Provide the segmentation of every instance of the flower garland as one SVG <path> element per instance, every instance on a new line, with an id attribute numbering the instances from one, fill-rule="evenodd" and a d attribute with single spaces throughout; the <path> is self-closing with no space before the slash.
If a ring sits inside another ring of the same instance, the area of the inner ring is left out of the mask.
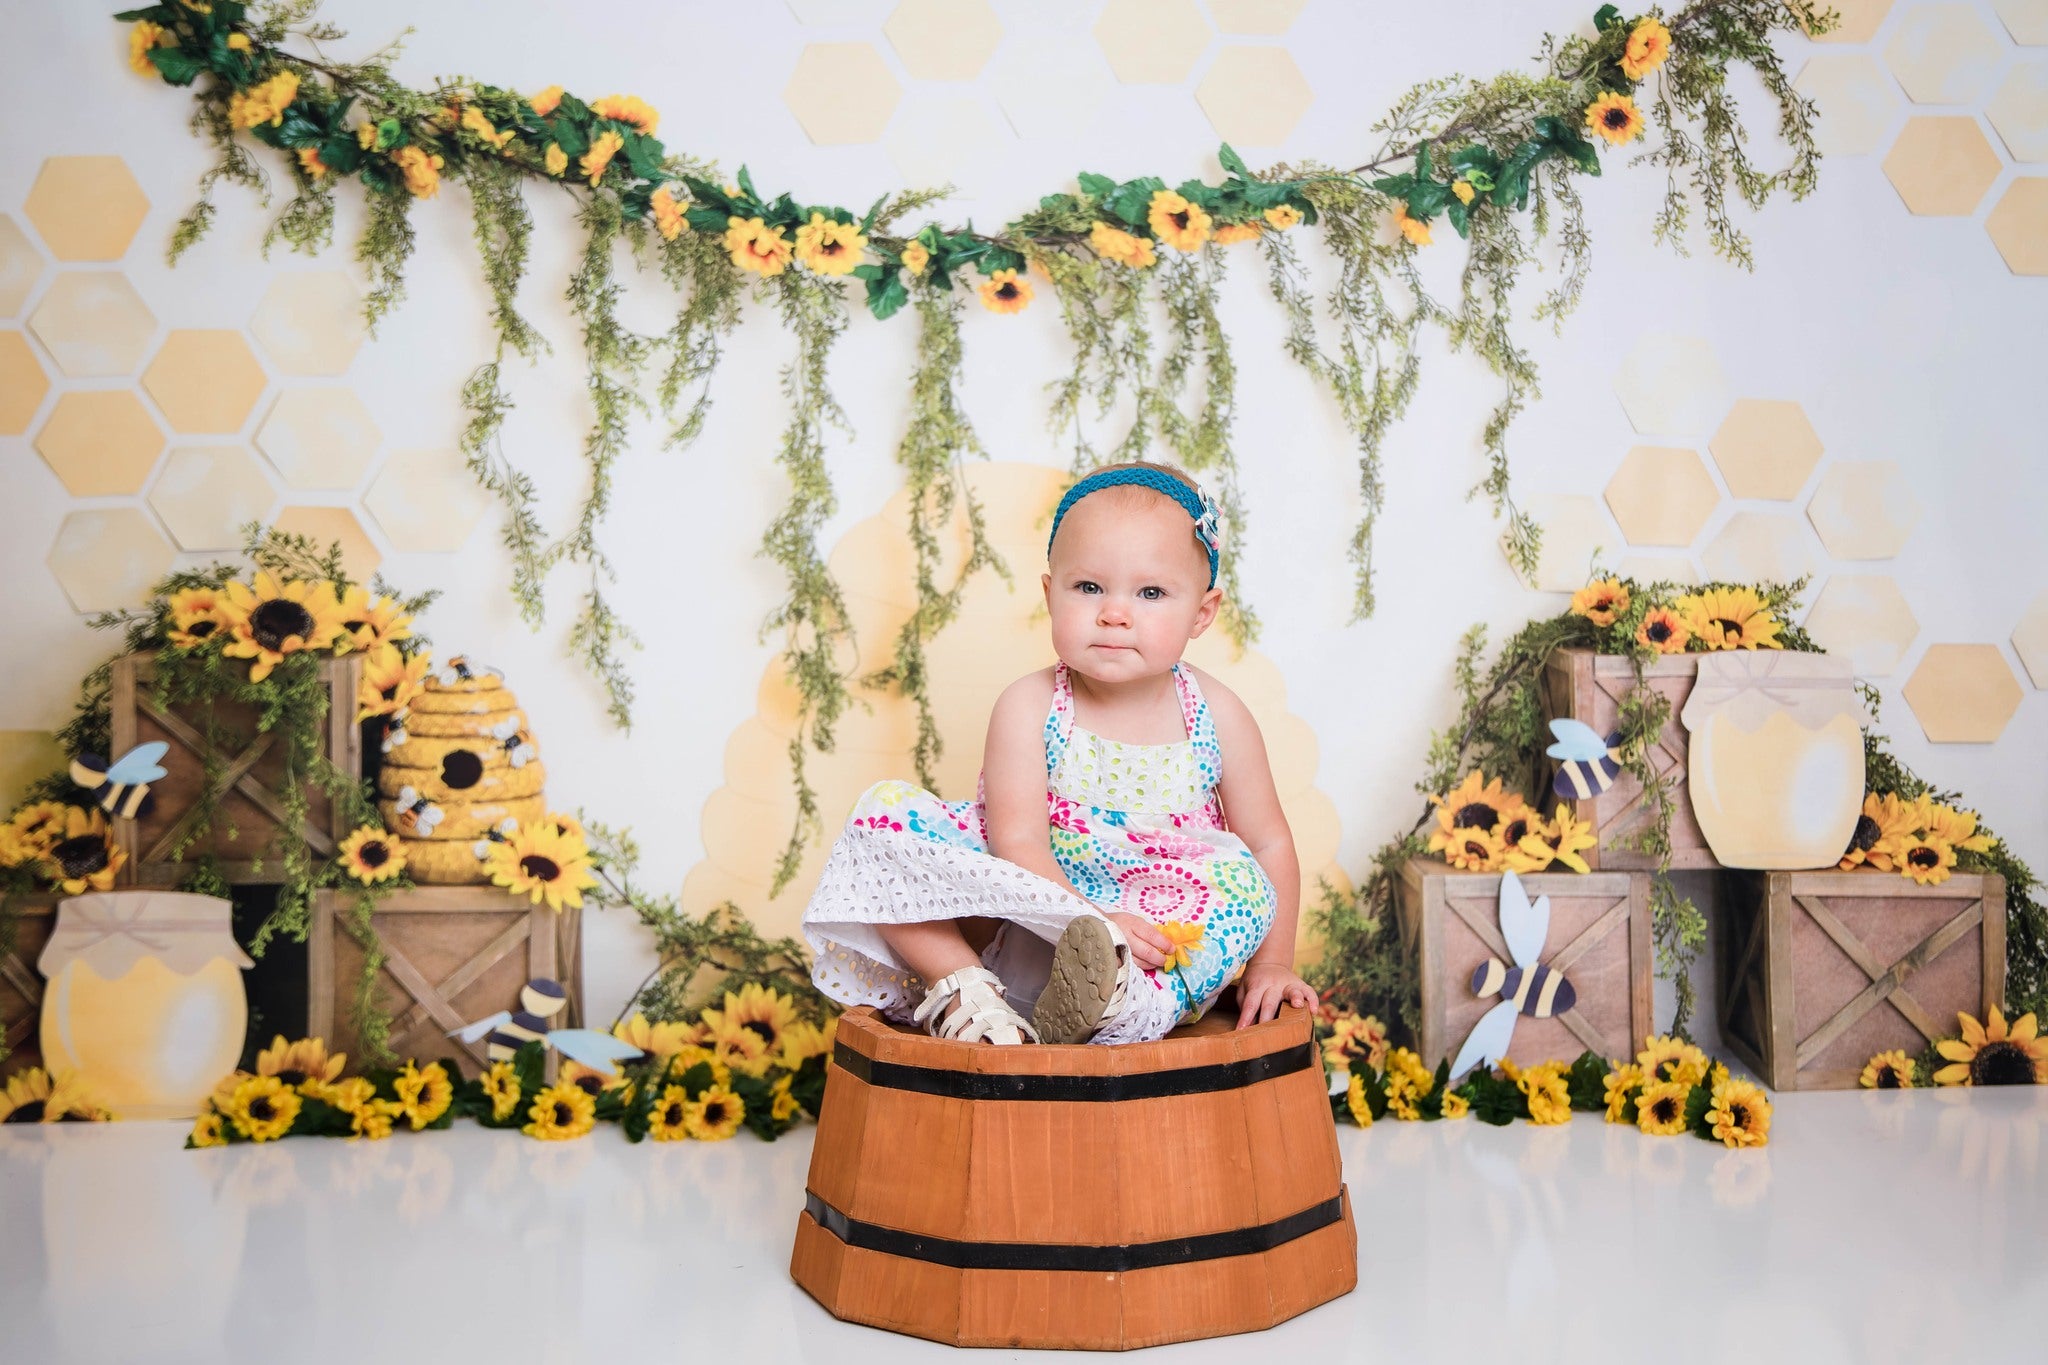
<path id="1" fill-rule="evenodd" d="M 602 683 L 615 720 L 629 723 L 633 689 L 620 655 L 638 643 L 605 594 L 615 572 L 597 537 L 648 366 L 667 357 L 658 392 L 677 446 L 701 432 L 714 374 L 747 288 L 775 305 L 798 348 L 783 381 L 793 409 L 778 456 L 793 489 L 761 547 L 787 574 L 788 596 L 763 627 L 783 635 L 785 671 L 801 697 L 792 762 L 799 809 L 776 889 L 821 827 L 803 766 L 806 750 L 830 751 L 848 693 L 853 628 L 816 538 L 836 504 L 823 458 L 830 430 L 848 426 L 825 381 L 827 354 L 846 326 L 845 280 L 860 280 L 869 313 L 885 319 L 913 302 L 921 324 L 910 428 L 898 452 L 910 483 L 919 602 L 890 666 L 863 682 L 896 687 L 918 708 L 920 778 L 935 755 L 922 647 L 950 618 L 965 576 L 996 564 L 970 508 L 973 548 L 958 582 L 939 585 L 932 530 L 958 499 L 961 460 L 981 450 L 954 392 L 959 365 L 958 284 L 996 313 L 1017 314 L 1050 288 L 1075 351 L 1071 373 L 1053 385 L 1052 425 L 1079 469 L 1167 444 L 1184 466 L 1216 483 L 1228 521 L 1245 528 L 1231 437 L 1235 377 L 1217 291 L 1232 246 L 1257 242 L 1289 329 L 1287 352 L 1329 387 L 1357 443 L 1362 514 L 1353 542 L 1356 617 L 1373 611 L 1372 538 L 1382 499 L 1381 448 L 1416 389 L 1424 325 L 1483 357 L 1506 386 L 1485 427 L 1485 492 L 1506 523 L 1510 558 L 1533 567 L 1540 531 L 1510 498 L 1505 432 L 1538 384 L 1509 302 L 1540 238 L 1557 233 L 1565 270 L 1536 313 L 1559 321 L 1579 302 L 1591 257 L 1576 177 L 1601 173 L 1600 148 L 1633 146 L 1655 121 L 1665 136 L 1633 158 L 1667 175 L 1655 235 L 1679 248 L 1695 209 L 1717 254 L 1747 267 L 1752 251 L 1724 202 L 1729 185 L 1754 209 L 1780 191 L 1801 198 L 1817 183 L 1812 104 L 1796 93 L 1771 42 L 1775 33 L 1824 33 L 1834 20 L 1807 0 L 1698 0 L 1672 14 L 1599 8 L 1591 34 L 1544 40 L 1541 75 L 1431 81 L 1413 88 L 1374 130 L 1383 138 L 1372 159 L 1349 169 L 1304 165 L 1254 173 L 1226 145 L 1220 182 L 1086 174 L 995 232 L 904 220 L 940 196 L 923 190 L 881 195 L 864 212 L 759 190 L 744 167 L 732 180 L 656 139 L 661 115 L 635 95 L 583 99 L 555 85 L 532 95 L 459 79 L 416 91 L 391 76 L 396 44 L 351 64 L 286 49 L 294 36 L 314 45 L 343 35 L 312 18 L 316 1 L 172 0 L 125 12 L 134 69 L 196 92 L 194 126 L 218 152 L 169 248 L 173 262 L 208 230 L 217 182 L 235 180 L 268 199 L 267 178 L 237 134 L 279 151 L 295 193 L 265 238 L 314 254 L 332 240 L 337 183 L 352 177 L 367 191 L 369 214 L 355 253 L 374 277 L 365 312 L 372 325 L 399 300 L 414 239 L 409 212 L 453 177 L 468 187 L 498 343 L 464 386 L 466 455 L 479 482 L 505 505 L 514 594 L 530 625 L 542 621 L 542 579 L 564 562 L 589 576 L 570 641 Z M 548 347 L 515 307 L 533 226 L 520 189 L 526 180 L 568 188 L 582 198 L 587 247 L 568 294 L 580 320 L 595 418 L 585 445 L 590 484 L 572 530 L 550 545 L 530 478 L 507 461 L 498 439 L 510 400 L 501 371 L 509 352 L 533 360 Z M 633 334 L 619 324 L 612 248 L 624 237 L 688 297 L 666 336 Z M 1791 161 L 1774 173 L 1753 166 L 1726 72 L 1750 66 L 1776 101 Z M 1297 224 L 1320 226 L 1342 266 L 1327 309 L 1334 345 L 1319 335 L 1316 300 L 1285 233 Z M 1455 305 L 1431 297 L 1414 262 L 1440 216 L 1470 245 Z M 1122 395 L 1134 399 L 1132 425 L 1108 451 L 1094 448 L 1085 409 L 1104 417 Z M 1237 588 L 1234 558 L 1225 561 L 1226 626 L 1242 644 L 1257 627 Z M 1193 419 L 1179 401 L 1199 360 L 1206 392 Z M 1172 327 L 1156 355 L 1149 303 L 1158 297 Z"/>
<path id="2" fill-rule="evenodd" d="M 74 1076 L 53 1076 L 39 1067 L 29 1067 L 8 1078 L 0 1088 L 0 1124 L 109 1121 L 111 1115 Z"/>
<path id="3" fill-rule="evenodd" d="M 1911 1058 L 1902 1050 L 1883 1051 L 1870 1058 L 1859 1079 L 1861 1087 L 1873 1089 L 1909 1089 L 1930 1084 L 1937 1086 L 1990 1086 L 2048 1084 L 2048 1040 L 2040 1037 L 2035 1013 L 2031 1011 L 2009 1022 L 1997 1006 L 1992 1006 L 1984 1023 L 1966 1013 L 1958 1012 L 1958 1037 L 1937 1040 L 1922 1059 Z"/>

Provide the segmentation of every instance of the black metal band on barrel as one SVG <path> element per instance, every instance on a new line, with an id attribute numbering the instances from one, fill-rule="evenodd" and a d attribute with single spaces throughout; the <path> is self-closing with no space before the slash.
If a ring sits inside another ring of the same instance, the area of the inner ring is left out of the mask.
<path id="1" fill-rule="evenodd" d="M 1242 1229 L 1131 1245 L 1097 1245 L 967 1242 L 913 1233 L 857 1221 L 807 1192 L 807 1211 L 818 1225 L 849 1246 L 966 1270 L 1012 1270 L 1121 1272 L 1264 1252 L 1342 1220 L 1342 1195 L 1274 1222 Z"/>
<path id="2" fill-rule="evenodd" d="M 1028 1074 L 988 1074 L 875 1061 L 840 1041 L 834 1049 L 834 1063 L 871 1086 L 970 1100 L 1109 1102 L 1139 1100 L 1237 1089 L 1309 1068 L 1317 1063 L 1313 1047 L 1308 1043 L 1245 1060 L 1169 1070 L 1100 1076 Z"/>

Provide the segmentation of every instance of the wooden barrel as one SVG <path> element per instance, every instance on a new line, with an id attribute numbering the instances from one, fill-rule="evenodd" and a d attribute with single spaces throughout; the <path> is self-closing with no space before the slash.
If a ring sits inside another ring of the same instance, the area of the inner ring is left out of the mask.
<path id="1" fill-rule="evenodd" d="M 1348 1292 L 1356 1285 L 1356 1238 L 1329 1105 L 1305 1010 L 1241 1031 L 1217 1016 L 1155 1043 L 1120 1046 L 994 1046 L 944 1041 L 892 1025 L 863 1007 L 841 1017 L 792 1258 L 792 1278 L 837 1317 L 962 1346 L 1121 1349 L 1263 1329 Z"/>

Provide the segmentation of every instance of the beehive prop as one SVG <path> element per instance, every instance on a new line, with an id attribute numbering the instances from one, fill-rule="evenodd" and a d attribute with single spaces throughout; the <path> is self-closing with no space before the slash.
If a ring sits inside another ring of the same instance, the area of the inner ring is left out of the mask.
<path id="1" fill-rule="evenodd" d="M 475 848 L 510 819 L 524 825 L 544 815 L 544 770 L 516 699 L 498 674 L 467 669 L 458 662 L 425 680 L 425 689 L 388 731 L 378 787 L 385 827 L 399 835 L 411 879 L 422 884 L 459 885 L 488 882 L 489 878 Z"/>

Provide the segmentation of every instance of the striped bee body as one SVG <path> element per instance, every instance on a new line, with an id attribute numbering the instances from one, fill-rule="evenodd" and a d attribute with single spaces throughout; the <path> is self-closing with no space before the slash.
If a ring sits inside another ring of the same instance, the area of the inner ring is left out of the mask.
<path id="1" fill-rule="evenodd" d="M 73 783 L 87 790 L 91 800 L 116 819 L 135 819 L 148 815 L 156 805 L 150 791 L 150 783 L 167 775 L 158 762 L 167 749 L 167 743 L 159 741 L 135 747 L 114 761 L 92 753 L 80 753 L 71 760 L 68 773 Z"/>
<path id="2" fill-rule="evenodd" d="M 546 1020 L 524 1009 L 516 1012 L 490 1032 L 487 1039 L 487 1054 L 493 1061 L 510 1060 L 525 1043 L 543 1040 L 550 1029 Z"/>
<path id="3" fill-rule="evenodd" d="M 1569 1011 L 1576 1003 L 1576 991 L 1564 974 L 1542 963 L 1529 967 L 1505 965 L 1497 959 L 1490 959 L 1475 969 L 1471 981 L 1471 989 L 1482 999 L 1497 994 L 1514 1005 L 1520 1014 L 1534 1018 L 1547 1018 Z"/>
<path id="4" fill-rule="evenodd" d="M 1553 789 L 1558 795 L 1573 799 L 1585 800 L 1605 792 L 1613 785 L 1622 768 L 1611 750 L 1607 755 L 1593 760 L 1571 760 L 1561 763 L 1553 782 Z"/>

